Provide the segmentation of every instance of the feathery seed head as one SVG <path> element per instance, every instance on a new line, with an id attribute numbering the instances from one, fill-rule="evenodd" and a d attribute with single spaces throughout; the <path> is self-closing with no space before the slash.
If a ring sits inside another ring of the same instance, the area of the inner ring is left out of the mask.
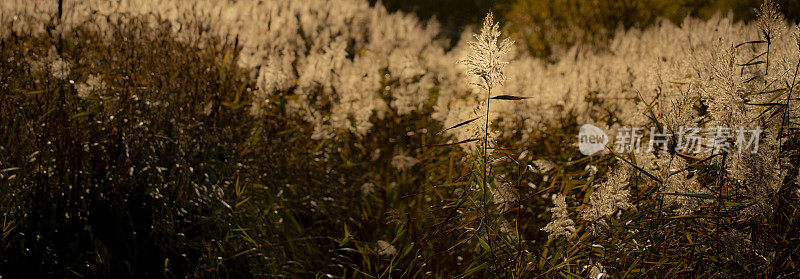
<path id="1" fill-rule="evenodd" d="M 800 49 L 800 25 L 796 25 L 794 28 L 793 33 L 793 37 L 798 48 L 799 51 Z"/>
<path id="2" fill-rule="evenodd" d="M 376 243 L 378 244 L 378 248 L 377 250 L 379 255 L 384 256 L 391 256 L 397 254 L 397 249 L 392 245 L 388 242 L 383 240 L 380 240 Z"/>
<path id="3" fill-rule="evenodd" d="M 757 15 L 756 23 L 767 41 L 770 42 L 775 35 L 780 32 L 783 27 L 784 22 L 784 18 L 782 14 L 779 10 L 779 6 L 771 0 L 765 0 L 762 4 L 759 9 L 756 10 L 756 17 Z"/>
<path id="4" fill-rule="evenodd" d="M 502 85 L 506 78 L 503 71 L 504 66 L 509 63 L 503 60 L 505 56 L 509 51 L 514 42 L 507 38 L 497 42 L 500 36 L 499 25 L 493 21 L 493 16 L 490 12 L 485 19 L 483 25 L 479 34 L 472 34 L 476 40 L 468 43 L 472 53 L 465 59 L 458 62 L 468 67 L 466 73 L 478 77 L 484 82 L 478 85 L 487 91 L 496 85 Z"/>
<path id="5" fill-rule="evenodd" d="M 420 162 L 415 158 L 403 155 L 397 155 L 392 158 L 391 163 L 392 166 L 399 170 L 405 170 L 410 168 Z"/>
<path id="6" fill-rule="evenodd" d="M 610 172 L 608 180 L 600 185 L 590 196 L 590 201 L 591 207 L 585 208 L 582 213 L 582 218 L 589 221 L 597 220 L 605 216 L 617 213 L 621 210 L 626 210 L 634 207 L 629 201 L 630 194 L 627 188 L 629 178 L 628 167 L 617 167 Z"/>
<path id="7" fill-rule="evenodd" d="M 61 80 L 65 80 L 68 76 L 70 72 L 71 68 L 71 64 L 63 59 L 59 57 L 54 60 L 50 65 L 51 72 L 54 77 Z"/>
<path id="8" fill-rule="evenodd" d="M 76 89 L 78 93 L 78 97 L 82 98 L 86 98 L 95 91 L 104 89 L 106 85 L 104 81 L 97 75 L 90 75 L 85 82 L 79 83 L 81 84 L 76 85 Z"/>
<path id="9" fill-rule="evenodd" d="M 546 225 L 542 230 L 548 232 L 550 238 L 557 238 L 561 236 L 569 237 L 573 233 L 576 231 L 573 220 L 569 218 L 565 197 L 559 193 L 552 196 L 553 207 L 547 210 L 553 213 L 551 222 Z"/>

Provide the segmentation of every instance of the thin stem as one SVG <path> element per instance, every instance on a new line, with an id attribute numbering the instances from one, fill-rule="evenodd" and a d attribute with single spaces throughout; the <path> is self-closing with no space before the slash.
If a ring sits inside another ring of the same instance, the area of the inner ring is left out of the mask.
<path id="1" fill-rule="evenodd" d="M 789 104 L 792 93 L 800 67 L 800 59 L 796 65 L 796 67 L 792 82 L 789 88 L 789 93 L 788 91 L 785 107 L 785 112 L 783 124 L 784 122 L 786 126 L 786 133 L 788 137 L 789 130 L 789 115 L 790 109 Z M 783 150 L 783 133 L 779 133 L 779 153 L 778 158 Z M 778 161 L 781 172 L 781 176 L 782 174 L 783 168 L 779 158 Z"/>
<path id="2" fill-rule="evenodd" d="M 495 257 L 493 249 L 493 242 L 490 236 L 490 232 L 488 226 L 489 219 L 488 210 L 488 201 L 487 197 L 488 193 L 488 175 L 487 170 L 489 166 L 488 161 L 488 130 L 489 116 L 491 95 L 491 91 L 492 87 L 488 80 L 484 79 L 487 85 L 487 105 L 485 123 L 485 127 L 483 141 L 483 164 L 484 162 L 483 171 L 483 206 L 485 222 L 485 227 L 486 235 L 492 257 L 492 270 L 494 267 L 495 261 L 494 257 Z"/>
<path id="3" fill-rule="evenodd" d="M 765 72 L 764 76 L 765 86 L 768 82 L 767 80 L 769 65 L 769 61 L 771 42 L 771 34 L 768 34 L 764 37 L 766 37 L 767 45 L 766 57 Z"/>
<path id="4" fill-rule="evenodd" d="M 516 251 L 517 253 L 517 270 L 521 269 L 522 263 L 521 265 L 522 260 L 521 245 L 521 235 L 519 232 L 519 222 L 521 219 L 521 188 L 522 176 L 527 172 L 526 168 L 517 162 L 518 168 L 519 177 L 517 179 L 517 211 L 516 228 L 515 232 L 517 239 Z"/>
<path id="5" fill-rule="evenodd" d="M 659 187 L 658 192 L 659 199 L 658 204 L 658 208 L 656 214 L 656 226 L 655 231 L 659 231 L 661 228 L 661 224 L 663 220 L 663 209 L 665 186 L 666 184 L 673 174 L 670 174 L 669 169 L 670 171 L 674 157 L 675 156 L 671 156 L 669 161 L 667 165 L 667 172 L 666 176 L 658 186 Z M 640 258 L 641 259 L 647 260 L 649 256 L 651 250 L 645 250 L 645 253 L 642 254 Z M 653 241 L 653 247 L 657 249 L 657 248 L 661 243 L 661 241 Z M 648 239 L 653 239 L 653 230 L 651 229 L 648 233 Z"/>
<path id="6" fill-rule="evenodd" d="M 719 192 L 717 200 L 716 225 L 716 232 L 715 230 L 716 240 L 715 238 L 716 246 L 715 252 L 716 258 L 716 263 L 718 267 L 721 264 L 720 259 L 720 252 L 721 226 L 724 197 L 725 167 L 726 160 L 727 156 L 727 152 L 722 152 L 722 163 L 720 169 L 720 174 L 718 175 L 717 182 L 719 187 L 718 190 Z"/>

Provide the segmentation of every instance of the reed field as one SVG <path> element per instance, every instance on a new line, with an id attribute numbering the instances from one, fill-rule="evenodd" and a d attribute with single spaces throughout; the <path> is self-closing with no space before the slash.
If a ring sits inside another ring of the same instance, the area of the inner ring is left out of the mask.
<path id="1" fill-rule="evenodd" d="M 0 278 L 768 278 L 800 278 L 800 52 L 800 3 L 788 0 L 677 0 L 499 0 L 495 1 L 373 0 L 2 0 L 0 10 Z"/>

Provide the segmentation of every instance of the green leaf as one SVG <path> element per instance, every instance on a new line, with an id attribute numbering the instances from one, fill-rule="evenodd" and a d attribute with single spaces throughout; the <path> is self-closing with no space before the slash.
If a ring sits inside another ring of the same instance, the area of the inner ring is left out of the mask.
<path id="1" fill-rule="evenodd" d="M 85 111 L 86 112 L 81 112 L 76 114 L 71 117 L 73 119 L 88 116 L 92 114 L 93 114 L 93 112 Z"/>
<path id="2" fill-rule="evenodd" d="M 706 199 L 716 199 L 717 197 L 711 194 L 699 193 L 665 193 L 663 194 L 669 195 L 684 196 L 697 198 Z"/>
<path id="3" fill-rule="evenodd" d="M 471 268 L 467 270 L 460 276 L 458 277 L 464 278 L 468 277 L 478 271 L 486 269 L 488 262 L 485 262 L 481 264 Z"/>
<path id="4" fill-rule="evenodd" d="M 478 138 L 471 138 L 473 139 L 469 139 L 453 143 L 441 144 L 436 144 L 431 146 L 442 146 L 457 145 L 470 142 L 481 140 Z"/>
<path id="5" fill-rule="evenodd" d="M 24 94 L 29 96 L 41 94 L 47 92 L 48 92 L 52 89 L 45 89 L 43 90 L 37 90 L 26 92 Z"/>
<path id="6" fill-rule="evenodd" d="M 519 100 L 528 99 L 532 97 L 526 97 L 507 95 L 497 95 L 499 96 L 492 97 L 489 99 L 502 100 Z"/>
<path id="7" fill-rule="evenodd" d="M 749 103 L 746 105 L 759 106 L 785 106 L 785 104 L 779 103 Z"/>
<path id="8" fill-rule="evenodd" d="M 744 205 L 742 204 L 737 202 L 733 202 L 725 201 L 724 204 L 725 207 L 738 207 Z"/>
<path id="9" fill-rule="evenodd" d="M 484 249 L 485 251 L 489 251 L 491 250 L 489 246 L 482 238 L 478 237 L 477 239 L 478 239 L 480 244 Z"/>
<path id="10" fill-rule="evenodd" d="M 749 66 L 763 64 L 767 62 L 760 60 L 759 61 L 751 62 L 742 64 L 738 64 L 738 66 Z"/>
<path id="11" fill-rule="evenodd" d="M 477 120 L 481 118 L 481 116 L 479 116 L 474 118 L 457 124 L 453 126 L 443 130 L 437 133 L 438 134 L 453 129 L 466 125 Z"/>
<path id="12" fill-rule="evenodd" d="M 746 44 L 753 44 L 766 43 L 766 41 L 762 40 L 757 40 L 755 41 L 749 41 L 741 43 L 735 46 L 735 48 L 737 48 Z"/>
<path id="13" fill-rule="evenodd" d="M 349 242 L 350 238 L 351 240 L 351 235 L 348 228 L 347 224 L 345 222 L 344 227 L 344 235 L 343 239 L 339 242 L 339 245 L 342 246 Z"/>
<path id="14" fill-rule="evenodd" d="M 662 183 L 662 181 L 656 177 L 645 170 L 627 160 L 618 153 L 613 151 L 611 148 L 608 148 L 611 153 L 633 167 L 647 176 L 654 180 L 660 184 Z"/>

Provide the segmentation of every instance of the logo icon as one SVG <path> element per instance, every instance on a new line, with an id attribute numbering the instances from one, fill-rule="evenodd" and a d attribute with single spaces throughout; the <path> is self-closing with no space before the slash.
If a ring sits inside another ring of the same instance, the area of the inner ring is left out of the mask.
<path id="1" fill-rule="evenodd" d="M 605 149 L 606 145 L 609 141 L 608 137 L 604 131 L 597 127 L 593 125 L 589 124 L 585 124 L 580 127 L 578 138 L 578 146 L 581 153 L 588 156 L 596 153 Z"/>

